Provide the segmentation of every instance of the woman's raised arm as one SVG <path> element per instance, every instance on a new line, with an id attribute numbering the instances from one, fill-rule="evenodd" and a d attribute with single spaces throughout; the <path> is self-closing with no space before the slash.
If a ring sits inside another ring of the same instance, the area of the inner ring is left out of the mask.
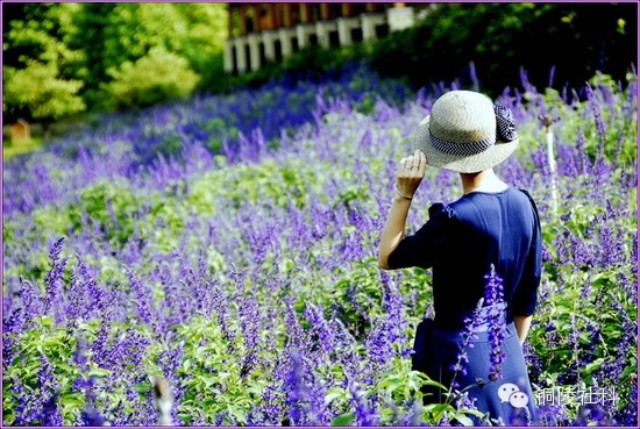
<path id="1" fill-rule="evenodd" d="M 422 151 L 416 150 L 415 154 L 401 160 L 398 169 L 395 191 L 396 194 L 382 232 L 379 248 L 378 264 L 381 269 L 390 269 L 388 262 L 389 255 L 395 250 L 400 242 L 404 239 L 405 235 L 404 231 L 408 212 L 413 196 L 420 184 L 424 176 L 426 167 L 426 156 Z"/>

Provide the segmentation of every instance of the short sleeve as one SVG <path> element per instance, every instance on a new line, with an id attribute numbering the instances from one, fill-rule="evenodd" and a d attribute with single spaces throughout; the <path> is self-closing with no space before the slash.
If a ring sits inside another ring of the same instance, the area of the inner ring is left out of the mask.
<path id="1" fill-rule="evenodd" d="M 514 315 L 527 316 L 533 315 L 537 304 L 537 290 L 541 280 L 542 254 L 542 245 L 541 228 L 539 216 L 537 208 L 531 196 L 526 191 L 521 190 L 526 194 L 530 201 L 533 208 L 534 218 L 534 227 L 531 244 L 521 279 L 515 291 L 511 304 L 511 308 Z"/>
<path id="2" fill-rule="evenodd" d="M 441 203 L 435 203 L 429 209 L 429 220 L 413 235 L 406 236 L 399 244 L 397 248 L 388 256 L 388 264 L 391 269 L 410 267 L 414 266 L 424 268 L 428 268 L 432 266 L 435 257 L 443 248 L 451 236 L 451 227 L 455 222 L 455 212 L 448 206 Z"/>

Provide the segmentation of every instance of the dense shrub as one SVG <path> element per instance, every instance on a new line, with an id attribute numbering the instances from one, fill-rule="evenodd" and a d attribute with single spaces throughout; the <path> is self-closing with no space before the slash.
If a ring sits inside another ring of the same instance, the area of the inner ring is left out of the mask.
<path id="1" fill-rule="evenodd" d="M 3 21 L 5 32 L 3 65 L 6 71 L 3 80 L 4 86 L 12 91 L 3 100 L 4 122 L 11 122 L 20 117 L 30 120 L 53 121 L 84 111 L 103 111 L 114 108 L 143 107 L 152 103 L 160 103 L 189 94 L 195 89 L 194 74 L 206 74 L 208 83 L 221 68 L 215 68 L 226 38 L 227 12 L 225 4 L 193 4 L 165 3 L 146 4 L 104 3 L 37 4 L 3 3 Z M 149 86 L 145 86 L 144 80 L 152 80 Z M 177 70 L 171 70 L 173 61 Z"/>
<path id="2" fill-rule="evenodd" d="M 467 76 L 466 82 L 471 83 L 477 79 L 474 74 L 467 75 L 467 67 L 470 62 L 475 63 L 475 74 L 482 77 L 482 89 L 496 94 L 506 86 L 518 86 L 518 71 L 522 68 L 527 69 L 529 81 L 539 87 L 553 86 L 562 88 L 566 83 L 571 87 L 580 87 L 598 70 L 623 80 L 630 64 L 637 60 L 637 4 L 573 4 L 569 5 L 544 3 L 472 3 L 466 4 L 443 4 L 434 9 L 419 25 L 383 39 L 373 47 L 370 59 L 373 68 L 386 76 L 408 78 L 416 88 L 430 83 L 449 80 L 451 76 Z"/>
<path id="3" fill-rule="evenodd" d="M 199 77 L 189 66 L 187 60 L 160 47 L 153 47 L 148 54 L 133 62 L 124 62 L 119 68 L 108 71 L 114 80 L 102 86 L 111 97 L 110 100 L 119 108 L 145 107 L 169 100 L 174 100 L 187 97 L 197 85 Z"/>
<path id="4" fill-rule="evenodd" d="M 33 3 L 16 6 L 3 4 L 3 20 L 4 26 L 3 41 L 3 117 L 5 123 L 14 121 L 18 118 L 41 121 L 47 128 L 50 123 L 85 110 L 86 105 L 80 93 L 86 83 L 79 77 L 70 72 L 83 58 L 82 51 L 69 47 L 65 42 L 75 31 L 70 18 L 78 9 L 78 4 L 61 4 L 51 7 Z"/>

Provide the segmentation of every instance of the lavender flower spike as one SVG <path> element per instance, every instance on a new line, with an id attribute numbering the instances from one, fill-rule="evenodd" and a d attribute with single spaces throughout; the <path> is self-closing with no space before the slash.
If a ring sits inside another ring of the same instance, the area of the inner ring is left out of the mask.
<path id="1" fill-rule="evenodd" d="M 505 322 L 503 306 L 504 301 L 502 280 L 496 272 L 494 265 L 492 263 L 490 273 L 484 277 L 488 280 L 485 287 L 485 298 L 489 311 L 487 321 L 489 325 L 489 341 L 491 348 L 490 360 L 491 364 L 489 372 L 489 380 L 496 381 L 502 377 L 501 369 L 501 365 L 506 356 L 502 348 L 502 344 L 504 340 L 506 327 Z"/>

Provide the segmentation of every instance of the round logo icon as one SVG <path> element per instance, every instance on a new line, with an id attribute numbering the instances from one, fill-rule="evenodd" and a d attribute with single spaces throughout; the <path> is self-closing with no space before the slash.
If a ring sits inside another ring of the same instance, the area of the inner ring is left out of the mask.
<path id="1" fill-rule="evenodd" d="M 526 394 L 522 392 L 514 392 L 509 398 L 509 402 L 513 407 L 518 408 L 525 408 L 529 400 Z"/>
<path id="2" fill-rule="evenodd" d="M 498 391 L 498 395 L 502 403 L 503 402 L 509 402 L 509 400 L 510 396 L 516 392 L 519 392 L 519 388 L 514 384 L 510 383 L 506 383 L 501 386 L 500 387 Z"/>

